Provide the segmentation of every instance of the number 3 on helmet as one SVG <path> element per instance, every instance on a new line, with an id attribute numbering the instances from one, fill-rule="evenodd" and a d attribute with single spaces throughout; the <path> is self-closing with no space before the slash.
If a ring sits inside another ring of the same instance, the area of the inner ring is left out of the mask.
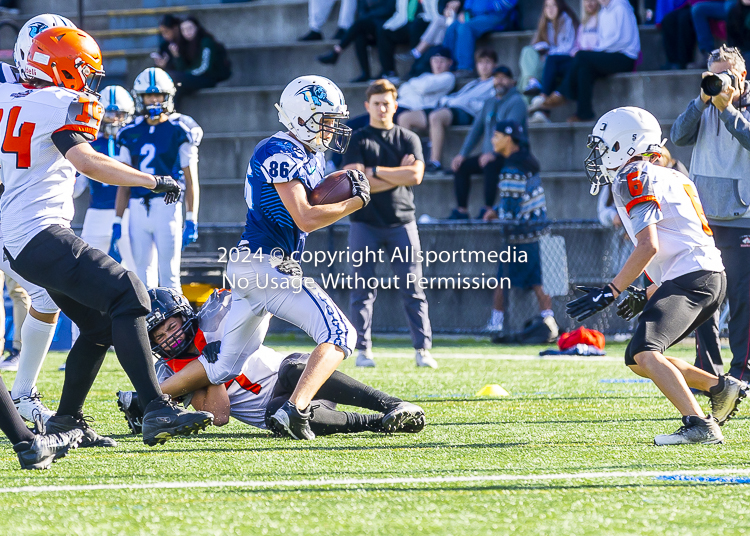
<path id="1" fill-rule="evenodd" d="M 51 83 L 56 86 L 89 93 L 98 96 L 97 91 L 104 74 L 102 67 L 102 56 L 99 46 L 91 36 L 79 29 L 64 27 L 55 27 L 42 31 L 33 38 L 26 64 L 24 75 L 25 80 L 39 80 Z"/>

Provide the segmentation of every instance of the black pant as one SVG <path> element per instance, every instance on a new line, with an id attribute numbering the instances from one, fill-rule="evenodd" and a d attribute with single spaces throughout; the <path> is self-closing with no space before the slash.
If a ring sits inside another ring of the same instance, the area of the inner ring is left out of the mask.
<path id="1" fill-rule="evenodd" d="M 742 244 L 744 239 L 750 240 L 750 228 L 723 227 L 712 224 L 715 242 L 721 253 L 727 277 L 727 297 L 730 309 L 729 338 L 732 357 L 729 375 L 744 381 L 750 380 L 750 248 Z M 721 373 L 722 360 L 720 355 L 711 354 L 711 359 L 700 359 L 700 347 L 720 348 L 718 324 L 718 314 L 696 330 L 696 342 L 699 348 L 695 366 L 714 374 Z"/>
<path id="2" fill-rule="evenodd" d="M 684 7 L 673 11 L 664 16 L 662 23 L 662 34 L 664 47 L 668 63 L 684 68 L 689 63 L 693 61 L 696 43 L 696 34 L 693 25 L 690 6 L 689 4 Z"/>
<path id="3" fill-rule="evenodd" d="M 321 387 L 310 405 L 310 426 L 314 433 L 321 436 L 337 433 L 355 433 L 369 430 L 377 431 L 384 415 L 402 400 L 374 389 L 336 370 Z M 295 353 L 288 356 L 280 364 L 277 381 L 272 394 L 272 398 L 267 407 L 265 419 L 267 426 L 271 427 L 270 418 L 291 396 L 304 370 L 310 354 Z M 337 403 L 368 409 L 378 413 L 372 414 L 336 411 Z"/>
<path id="4" fill-rule="evenodd" d="M 649 300 L 640 315 L 634 334 L 625 351 L 625 363 L 629 366 L 637 364 L 634 358 L 638 354 L 645 351 L 664 353 L 667 348 L 680 341 L 711 318 L 724 300 L 727 289 L 727 281 L 724 272 L 697 271 L 680 276 L 672 280 L 664 281 Z"/>
<path id="5" fill-rule="evenodd" d="M 471 187 L 471 176 L 475 174 L 482 174 L 484 179 L 484 205 L 489 207 L 493 206 L 497 195 L 499 176 L 500 171 L 504 163 L 504 158 L 497 154 L 495 159 L 482 169 L 479 164 L 479 155 L 464 159 L 462 164 L 454 175 L 454 183 L 457 206 L 461 208 L 467 208 L 469 195 Z"/>
<path id="6" fill-rule="evenodd" d="M 569 71 L 558 90 L 565 98 L 577 101 L 577 117 L 583 120 L 593 119 L 595 115 L 592 105 L 594 82 L 598 79 L 615 73 L 632 71 L 636 61 L 621 53 L 612 53 L 582 50 L 576 53 Z"/>
<path id="7" fill-rule="evenodd" d="M 355 21 L 346 33 L 340 42 L 340 47 L 344 49 L 354 42 L 355 46 L 356 54 L 363 76 L 370 77 L 371 73 L 368 54 L 368 46 L 377 44 L 377 39 L 378 33 L 385 21 L 380 19 L 364 18 Z"/>
<path id="8" fill-rule="evenodd" d="M 29 281 L 45 288 L 58 306 L 80 328 L 80 335 L 67 358 L 65 381 L 58 414 L 75 414 L 81 408 L 110 345 L 114 345 L 118 359 L 139 395 L 143 407 L 161 394 L 155 375 L 146 327 L 145 316 L 151 309 L 147 290 L 134 273 L 126 270 L 110 257 L 76 236 L 71 229 L 54 225 L 35 235 L 15 259 L 6 251 L 11 267 Z"/>
<path id="9" fill-rule="evenodd" d="M 383 73 L 395 72 L 395 51 L 396 45 L 403 44 L 407 44 L 412 48 L 416 47 L 419 42 L 419 38 L 424 32 L 429 24 L 420 17 L 418 17 L 395 31 L 387 30 L 381 26 L 378 30 L 377 39 L 378 52 L 382 70 Z"/>

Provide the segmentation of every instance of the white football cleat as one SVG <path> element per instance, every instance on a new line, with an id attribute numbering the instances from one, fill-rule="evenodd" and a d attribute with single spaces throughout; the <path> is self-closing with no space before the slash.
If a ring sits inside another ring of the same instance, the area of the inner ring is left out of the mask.
<path id="1" fill-rule="evenodd" d="M 718 444 L 723 443 L 724 438 L 717 421 L 710 415 L 704 419 L 697 416 L 682 416 L 683 426 L 678 429 L 675 433 L 655 436 L 654 443 L 657 446 L 691 444 L 701 443 L 706 444 Z"/>
<path id="2" fill-rule="evenodd" d="M 371 349 L 365 350 L 359 350 L 355 363 L 356 367 L 364 367 L 371 368 L 376 366 Z"/>
<path id="3" fill-rule="evenodd" d="M 33 387 L 29 394 L 13 399 L 14 404 L 21 417 L 28 422 L 35 423 L 39 426 L 40 419 L 42 425 L 46 425 L 48 419 L 56 414 L 45 406 L 41 401 L 41 396 L 36 387 Z"/>
<path id="4" fill-rule="evenodd" d="M 430 354 L 429 350 L 423 349 L 417 349 L 415 352 L 415 358 L 417 367 L 428 367 L 433 369 L 437 369 L 438 365 L 434 358 Z"/>

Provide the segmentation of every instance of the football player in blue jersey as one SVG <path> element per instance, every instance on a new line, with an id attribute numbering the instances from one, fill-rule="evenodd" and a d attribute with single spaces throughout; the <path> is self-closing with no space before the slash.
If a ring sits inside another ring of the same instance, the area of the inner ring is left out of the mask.
<path id="1" fill-rule="evenodd" d="M 129 234 L 136 275 L 149 287 L 157 286 L 156 281 L 149 281 L 147 275 L 155 250 L 158 264 L 158 286 L 171 287 L 181 292 L 180 275 L 181 249 L 198 239 L 197 218 L 199 198 L 198 173 L 198 147 L 204 134 L 201 128 L 191 117 L 174 112 L 175 85 L 167 73 L 159 68 L 148 68 L 138 75 L 134 83 L 133 94 L 135 101 L 136 120 L 119 131 L 117 139 L 120 151 L 119 159 L 146 173 L 165 174 L 173 176 L 184 186 L 186 211 L 185 226 L 183 231 L 182 202 L 168 205 L 153 200 L 161 196 L 143 188 L 119 188 L 116 203 L 116 216 L 122 218 L 126 207 L 130 209 Z M 116 219 L 113 230 L 112 249 L 116 246 L 122 222 Z"/>
<path id="2" fill-rule="evenodd" d="M 103 251 L 109 251 L 111 256 L 129 270 L 133 270 L 135 265 L 130 250 L 130 242 L 128 233 L 112 242 L 113 229 L 121 229 L 113 225 L 115 221 L 115 201 L 118 187 L 87 179 L 85 175 L 78 175 L 73 197 L 79 197 L 88 187 L 90 194 L 90 202 L 84 219 L 81 238 L 92 246 Z M 112 85 L 102 89 L 100 103 L 105 111 L 102 121 L 102 127 L 96 140 L 90 143 L 95 150 L 116 159 L 120 156 L 116 141 L 117 134 L 122 127 L 132 122 L 135 111 L 134 102 L 128 90 L 121 86 Z M 127 228 L 129 212 L 127 209 L 121 220 Z"/>
<path id="3" fill-rule="evenodd" d="M 227 266 L 227 275 L 232 287 L 232 303 L 222 338 L 221 351 L 215 359 L 202 356 L 162 383 L 163 391 L 175 397 L 212 384 L 217 385 L 239 376 L 247 359 L 261 346 L 272 315 L 292 323 L 307 332 L 317 344 L 289 400 L 269 418 L 276 431 L 296 439 L 313 439 L 315 435 L 309 426 L 310 402 L 345 357 L 350 355 L 356 341 L 356 332 L 342 311 L 312 279 L 303 277 L 298 261 L 307 233 L 327 226 L 365 206 L 370 201 L 370 186 L 364 174 L 355 170 L 348 171 L 352 186 L 352 197 L 342 202 L 315 206 L 310 205 L 307 195 L 324 179 L 324 151 L 346 152 L 352 130 L 339 123 L 349 115 L 341 90 L 331 80 L 318 76 L 301 76 L 287 85 L 277 106 L 280 122 L 288 129 L 262 141 L 257 145 L 248 167 L 245 185 L 245 197 L 248 208 L 245 230 Z"/>

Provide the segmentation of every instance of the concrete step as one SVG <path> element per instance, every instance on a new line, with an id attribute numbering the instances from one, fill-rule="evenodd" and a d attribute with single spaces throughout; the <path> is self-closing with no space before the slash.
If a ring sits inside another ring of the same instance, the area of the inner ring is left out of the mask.
<path id="1" fill-rule="evenodd" d="M 547 199 L 548 216 L 554 219 L 596 219 L 596 200 L 589 195 L 589 184 L 583 172 L 543 172 L 541 176 Z M 247 207 L 243 196 L 244 182 L 244 176 L 222 179 L 201 179 L 201 192 L 200 221 L 215 223 L 244 223 L 247 211 Z M 445 219 L 455 206 L 454 181 L 452 175 L 438 174 L 427 174 L 422 184 L 414 188 L 416 211 L 417 217 L 426 214 L 437 219 Z M 472 180 L 472 185 L 469 203 L 470 213 L 474 218 L 484 204 L 482 176 L 474 176 Z"/>
<path id="2" fill-rule="evenodd" d="M 238 25 L 214 33 L 228 48 L 233 65 L 233 77 L 225 84 L 234 86 L 280 84 L 287 83 L 289 74 L 313 72 L 343 82 L 360 76 L 361 72 L 352 46 L 344 52 L 335 66 L 320 64 L 316 58 L 332 49 L 334 41 L 300 42 L 292 40 L 305 33 L 307 28 L 306 19 L 296 27 L 291 21 L 284 22 L 285 27 L 291 28 L 285 33 L 268 33 L 278 22 L 271 21 L 260 24 L 252 20 L 253 32 L 244 31 L 236 39 L 229 36 Z M 156 37 L 153 44 L 143 45 L 144 36 L 135 34 L 131 37 L 119 33 L 116 38 L 107 39 L 102 44 L 106 59 L 110 57 L 127 57 L 129 62 L 128 73 L 133 78 L 144 68 L 152 65 L 149 55 L 156 45 Z M 533 35 L 531 31 L 496 33 L 481 39 L 478 46 L 492 47 L 498 54 L 500 63 L 510 66 L 515 73 L 519 73 L 518 60 L 521 49 L 529 43 Z M 641 27 L 642 47 L 649 52 L 643 55 L 643 62 L 637 66 L 639 71 L 657 70 L 665 61 L 660 33 L 652 26 Z M 370 50 L 371 75 L 376 76 L 381 72 L 376 50 Z M 397 61 L 397 70 L 403 77 L 408 73 L 411 62 Z M 279 14 L 267 6 L 260 12 L 283 18 L 283 13 Z M 278 69 L 278 65 L 286 65 L 287 69 Z M 283 9 L 285 3 L 272 9 Z M 249 10 L 254 4 L 242 8 Z"/>
<path id="3" fill-rule="evenodd" d="M 682 113 L 690 100 L 697 94 L 700 78 L 700 71 L 673 71 L 618 74 L 598 82 L 594 92 L 595 111 L 600 114 L 615 107 L 629 105 L 642 107 L 649 110 L 660 120 L 672 120 Z M 226 132 L 231 124 L 231 131 L 249 131 L 272 130 L 277 128 L 276 114 L 273 105 L 283 89 L 283 85 L 258 87 L 218 88 L 201 91 L 193 97 L 186 99 L 181 111 L 193 116 L 207 132 Z M 364 113 L 364 94 L 367 84 L 354 84 L 340 83 L 352 116 Z M 570 107 L 557 113 L 557 117 L 564 117 Z M 293 76 L 301 73 L 290 73 L 289 80 Z"/>
<path id="4" fill-rule="evenodd" d="M 587 138 L 591 131 L 591 124 L 579 123 L 574 124 L 554 123 L 547 125 L 531 125 L 529 131 L 531 149 L 542 165 L 542 170 L 550 172 L 582 172 L 583 162 L 589 151 L 586 147 Z M 201 147 L 199 169 L 201 178 L 208 179 L 231 177 L 243 177 L 255 146 L 263 139 L 272 135 L 283 127 L 279 122 L 277 130 L 247 132 L 208 133 L 204 137 Z M 449 169 L 451 159 L 459 151 L 468 132 L 469 127 L 452 127 L 448 132 L 443 160 L 444 168 Z M 677 159 L 689 164 L 692 151 L 690 147 L 676 147 L 669 142 L 668 148 Z M 664 137 L 668 138 L 672 121 L 662 121 Z M 424 147 L 425 157 L 429 155 Z"/>

